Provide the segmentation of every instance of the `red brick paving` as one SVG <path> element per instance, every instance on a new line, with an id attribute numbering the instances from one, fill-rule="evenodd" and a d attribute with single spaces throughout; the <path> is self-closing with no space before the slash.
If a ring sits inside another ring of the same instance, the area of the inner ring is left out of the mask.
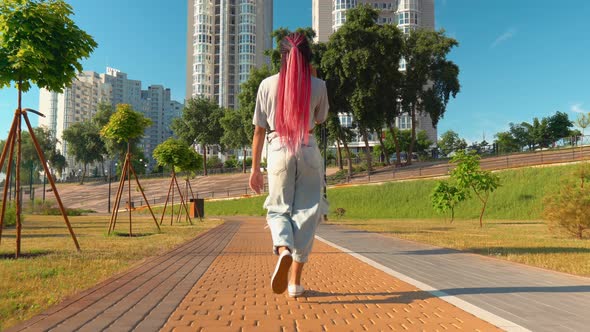
<path id="1" fill-rule="evenodd" d="M 303 284 L 309 291 L 306 297 L 295 299 L 289 298 L 286 294 L 276 295 L 271 292 L 269 279 L 277 258 L 270 253 L 271 240 L 269 233 L 261 219 L 249 219 L 243 223 L 233 239 L 189 293 L 163 327 L 163 331 L 387 331 L 441 331 L 456 330 L 479 331 L 498 331 L 499 329 L 425 292 L 419 290 L 338 250 L 317 241 L 309 262 L 304 271 Z"/>

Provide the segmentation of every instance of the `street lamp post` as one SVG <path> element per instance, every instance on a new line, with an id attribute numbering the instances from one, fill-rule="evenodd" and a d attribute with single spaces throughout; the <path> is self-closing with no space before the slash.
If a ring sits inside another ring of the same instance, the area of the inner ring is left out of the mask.
<path id="1" fill-rule="evenodd" d="M 45 171 L 43 171 L 43 190 L 42 199 L 43 203 L 45 203 L 45 199 L 46 185 L 46 181 L 47 175 Z"/>
<path id="2" fill-rule="evenodd" d="M 111 213 L 111 183 L 113 170 L 112 169 L 112 160 L 109 164 L 108 177 L 109 184 L 108 195 L 108 212 Z M 117 166 L 117 163 L 115 163 L 115 166 Z"/>

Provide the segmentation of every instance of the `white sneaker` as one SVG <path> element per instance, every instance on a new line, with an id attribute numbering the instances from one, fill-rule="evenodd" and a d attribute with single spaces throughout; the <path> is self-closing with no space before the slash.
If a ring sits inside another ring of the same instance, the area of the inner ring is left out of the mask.
<path id="1" fill-rule="evenodd" d="M 290 250 L 284 250 L 280 255 L 277 262 L 274 272 L 271 279 L 271 286 L 274 293 L 279 294 L 283 293 L 287 289 L 288 283 L 289 270 L 293 260 Z"/>
<path id="2" fill-rule="evenodd" d="M 290 297 L 298 297 L 302 295 L 305 291 L 304 287 L 300 285 L 288 285 L 288 293 Z"/>

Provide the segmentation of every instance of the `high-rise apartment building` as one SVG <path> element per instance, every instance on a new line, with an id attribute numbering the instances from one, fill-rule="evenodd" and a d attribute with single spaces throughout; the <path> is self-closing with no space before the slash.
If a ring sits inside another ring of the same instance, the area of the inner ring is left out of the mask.
<path id="1" fill-rule="evenodd" d="M 39 104 L 39 110 L 46 116 L 39 118 L 39 125 L 44 126 L 54 133 L 55 137 L 59 140 L 58 147 L 62 154 L 67 157 L 69 165 L 75 165 L 74 160 L 68 156 L 68 151 L 67 144 L 62 138 L 63 131 L 74 123 L 92 119 L 96 112 L 97 106 L 100 102 L 111 102 L 112 88 L 110 84 L 105 84 L 98 73 L 90 71 L 84 71 L 77 76 L 70 87 L 64 89 L 63 93 L 52 92 L 45 89 L 40 89 Z"/>
<path id="2" fill-rule="evenodd" d="M 130 104 L 134 110 L 139 111 L 141 108 L 141 81 L 128 79 L 127 74 L 115 68 L 107 67 L 106 69 L 106 73 L 100 75 L 104 83 L 112 85 L 112 93 L 111 102 L 114 108 L 119 104 Z"/>
<path id="3" fill-rule="evenodd" d="M 96 114 L 97 106 L 100 102 L 110 103 L 115 110 L 118 104 L 130 104 L 132 108 L 152 120 L 153 125 L 147 128 L 141 143 L 143 151 L 150 169 L 156 165 L 151 155 L 155 147 L 173 135 L 170 126 L 173 119 L 181 115 L 183 104 L 171 99 L 171 90 L 160 85 L 150 85 L 147 90 L 143 90 L 141 81 L 128 79 L 127 74 L 113 68 L 107 68 L 106 73 L 100 74 L 88 70 L 79 74 L 70 87 L 66 88 L 63 93 L 54 93 L 41 88 L 39 110 L 47 116 L 40 119 L 39 125 L 47 126 L 60 142 L 58 147 L 67 159 L 69 165 L 67 173 L 76 172 L 80 167 L 68 153 L 67 144 L 62 138 L 63 133 L 71 124 L 91 119 Z"/>
<path id="4" fill-rule="evenodd" d="M 435 29 L 434 6 L 434 0 L 312 0 L 312 25 L 316 34 L 316 41 L 324 42 L 328 40 L 330 35 L 343 25 L 346 19 L 346 11 L 360 4 L 368 4 L 379 11 L 379 16 L 376 23 L 383 24 L 396 24 L 404 33 L 408 33 L 413 30 L 421 28 L 430 29 Z M 417 129 L 426 131 L 429 137 L 433 142 L 437 142 L 437 131 L 428 115 L 419 115 L 417 118 Z M 404 114 L 396 119 L 396 124 L 399 129 L 411 129 L 411 119 L 409 115 Z M 342 113 L 339 117 L 343 125 L 350 125 L 352 119 Z M 405 61 L 400 61 L 400 70 L 405 70 Z M 328 7 L 330 9 L 328 17 Z"/>
<path id="5" fill-rule="evenodd" d="M 156 165 L 152 155 L 154 150 L 160 143 L 173 136 L 173 133 L 170 127 L 173 119 L 181 116 L 183 105 L 176 101 L 171 100 L 171 90 L 160 85 L 150 85 L 147 90 L 141 90 L 141 109 L 139 109 L 144 115 L 152 120 L 153 124 L 146 129 L 142 142 L 143 150 L 149 169 L 153 169 Z"/>
<path id="6" fill-rule="evenodd" d="M 222 107 L 236 108 L 238 104 L 238 97 L 240 84 L 247 80 L 251 69 L 268 63 L 268 58 L 264 55 L 264 51 L 272 48 L 273 0 L 188 0 L 187 66 L 187 81 L 186 98 L 201 96 L 215 100 Z"/>
<path id="7" fill-rule="evenodd" d="M 343 25 L 346 19 L 346 11 L 360 4 L 368 4 L 380 11 L 378 23 L 382 24 L 387 23 L 393 23 L 398 25 L 403 32 L 408 33 L 411 29 L 424 28 L 434 29 L 435 25 L 434 14 L 434 0 L 312 0 L 312 26 L 316 34 L 317 41 L 327 41 L 330 35 Z"/>

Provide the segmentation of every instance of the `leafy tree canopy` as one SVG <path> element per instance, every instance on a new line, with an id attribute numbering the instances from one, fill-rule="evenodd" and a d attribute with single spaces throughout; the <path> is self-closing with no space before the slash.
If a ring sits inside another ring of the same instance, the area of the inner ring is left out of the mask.
<path id="1" fill-rule="evenodd" d="M 3 0 L 0 4 L 0 88 L 8 86 L 15 81 L 20 91 L 28 91 L 33 83 L 48 90 L 61 92 L 65 86 L 68 86 L 82 69 L 80 59 L 88 57 L 97 45 L 93 38 L 78 27 L 71 18 L 73 11 L 71 6 L 62 0 Z"/>
<path id="2" fill-rule="evenodd" d="M 130 104 L 119 104 L 117 107 L 117 111 L 111 116 L 109 121 L 102 129 L 100 133 L 106 138 L 119 143 L 139 138 L 144 135 L 144 132 L 146 128 L 152 125 L 151 119 L 145 117 L 140 113 L 133 110 Z"/>
<path id="3" fill-rule="evenodd" d="M 189 145 L 182 141 L 174 138 L 169 138 L 169 139 L 160 144 L 154 149 L 153 154 L 154 158 L 160 166 L 174 167 L 176 171 L 191 170 L 194 168 L 195 158 L 195 152 Z"/>
<path id="4" fill-rule="evenodd" d="M 245 134 L 248 138 L 248 144 L 250 144 L 253 136 L 254 126 L 252 125 L 252 121 L 255 109 L 257 94 L 260 83 L 266 78 L 274 74 L 268 66 L 263 66 L 259 68 L 253 68 L 247 81 L 241 84 L 240 91 L 238 96 L 240 108 L 239 113 L 242 119 Z"/>

